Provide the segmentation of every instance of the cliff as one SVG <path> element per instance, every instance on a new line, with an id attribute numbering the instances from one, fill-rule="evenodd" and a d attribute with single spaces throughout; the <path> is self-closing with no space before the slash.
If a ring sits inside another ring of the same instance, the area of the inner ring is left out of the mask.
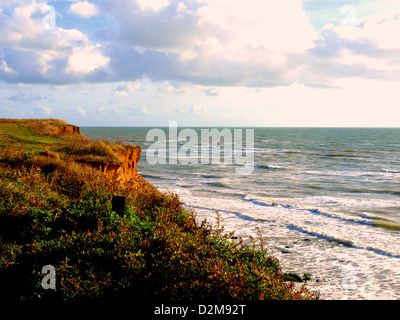
<path id="1" fill-rule="evenodd" d="M 139 175 L 137 168 L 141 154 L 141 147 L 110 142 L 90 140 L 72 128 L 72 134 L 55 134 L 55 127 L 70 127 L 59 120 L 20 120 L 0 119 L 0 301 L 5 302 L 42 303 L 52 305 L 60 303 L 104 303 L 110 299 L 127 306 L 136 303 L 143 310 L 143 302 L 164 299 L 169 301 L 224 300 L 288 300 L 315 299 L 304 286 L 299 290 L 285 283 L 278 261 L 264 251 L 260 232 L 261 251 L 234 240 L 231 233 L 225 234 L 218 218 L 218 225 L 212 226 L 206 220 L 198 222 L 194 211 L 184 209 L 177 195 L 169 193 L 161 194 Z M 115 195 L 125 197 L 124 216 L 111 212 Z M 42 273 L 43 267 L 53 267 L 53 272 L 46 275 Z M 56 281 L 56 289 L 51 287 Z"/>
<path id="2" fill-rule="evenodd" d="M 153 186 L 140 176 L 137 170 L 137 166 L 140 160 L 142 150 L 139 146 L 103 141 L 94 141 L 82 135 L 79 126 L 72 125 L 63 120 L 53 119 L 0 119 L 0 144 L 14 151 L 17 141 L 19 147 L 25 148 L 27 152 L 35 151 L 33 157 L 35 160 L 35 164 L 46 171 L 55 169 L 60 166 L 63 161 L 72 161 L 89 165 L 103 171 L 108 179 L 119 180 L 122 184 L 128 183 L 136 189 L 141 188 L 144 192 L 149 191 L 158 192 Z"/>
<path id="3" fill-rule="evenodd" d="M 53 132 L 56 134 L 81 134 L 80 132 L 80 128 L 76 126 L 70 125 L 66 126 L 56 126 L 53 128 Z"/>
<path id="4" fill-rule="evenodd" d="M 116 174 L 118 178 L 123 181 L 127 181 L 133 179 L 138 175 L 137 170 L 137 165 L 140 160 L 141 154 L 142 149 L 138 146 L 134 145 L 128 145 L 123 149 L 114 151 L 115 155 L 120 158 L 122 163 L 119 165 L 113 164 L 111 163 L 105 166 L 104 171 L 105 173 L 109 173 Z"/>
<path id="5" fill-rule="evenodd" d="M 116 179 L 123 183 L 128 183 L 132 185 L 138 189 L 144 189 L 143 191 L 149 190 L 159 193 L 149 182 L 139 175 L 137 171 L 137 166 L 140 160 L 141 156 L 142 148 L 136 145 L 124 145 L 124 148 L 119 150 L 118 149 L 114 151 L 115 155 L 120 158 L 122 163 L 120 164 L 109 163 L 102 169 L 103 171 L 109 179 Z"/>

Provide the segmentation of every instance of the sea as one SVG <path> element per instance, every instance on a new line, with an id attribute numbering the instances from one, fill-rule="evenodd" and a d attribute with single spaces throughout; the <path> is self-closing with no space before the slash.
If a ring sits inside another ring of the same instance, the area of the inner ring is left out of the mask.
<path id="1" fill-rule="evenodd" d="M 152 128 L 134 127 L 82 127 L 81 132 L 89 138 L 110 140 L 139 145 L 143 149 L 141 159 L 137 167 L 139 174 L 161 191 L 169 191 L 177 194 L 185 206 L 195 212 L 199 221 L 206 220 L 215 225 L 219 215 L 226 232 L 234 232 L 234 237 L 241 237 L 246 244 L 261 246 L 258 236 L 262 236 L 266 252 L 278 258 L 283 272 L 311 277 L 306 284 L 310 291 L 327 300 L 400 300 L 400 128 L 228 128 L 233 134 L 234 130 L 241 130 L 245 142 L 246 129 L 253 130 L 254 142 L 249 148 L 244 142 L 242 154 L 252 155 L 252 173 L 239 175 L 237 169 L 244 163 L 226 162 L 193 163 L 186 161 L 198 156 L 193 152 L 180 152 L 178 161 L 154 164 L 147 159 L 156 139 L 149 139 L 148 134 Z M 158 128 L 165 133 L 165 137 L 158 137 L 158 143 L 163 139 L 166 153 L 170 150 L 169 144 L 182 148 L 188 140 L 168 135 L 170 128 Z M 219 151 L 211 144 L 201 142 L 202 128 L 189 128 L 197 134 L 200 148 L 209 148 L 210 154 L 219 152 L 224 161 L 225 144 L 230 142 L 221 139 Z M 213 128 L 222 132 L 223 128 Z"/>

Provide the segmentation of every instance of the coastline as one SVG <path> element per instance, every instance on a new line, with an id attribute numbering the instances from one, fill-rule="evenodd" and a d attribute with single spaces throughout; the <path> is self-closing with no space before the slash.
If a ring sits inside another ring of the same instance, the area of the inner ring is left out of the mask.
<path id="1" fill-rule="evenodd" d="M 7 293 L 6 300 L 21 299 L 30 301 L 82 299 L 119 296 L 150 297 L 182 299 L 212 298 L 257 300 L 262 299 L 316 299 L 305 287 L 296 289 L 292 283 L 285 281 L 277 259 L 265 252 L 254 247 L 240 246 L 228 236 L 218 224 L 213 226 L 196 221 L 193 212 L 184 210 L 178 197 L 173 194 L 159 192 L 136 172 L 136 166 L 140 159 L 140 147 L 102 141 L 93 141 L 80 134 L 79 129 L 51 129 L 56 121 L 57 126 L 74 127 L 56 120 L 34 121 L 22 121 L 1 119 L 0 129 L 4 138 L 1 158 L 2 196 L 1 230 L 2 244 L 0 283 Z M 40 286 L 42 266 L 54 266 L 57 283 L 54 290 Z M 111 210 L 112 194 L 122 194 L 127 201 L 124 213 L 121 217 Z M 17 276 L 22 285 L 16 286 L 11 280 Z M 20 142 L 17 148 L 13 147 L 17 138 Z"/>
<path id="2" fill-rule="evenodd" d="M 399 129 L 341 129 L 261 128 L 256 130 L 255 161 L 255 172 L 247 179 L 235 179 L 233 166 L 216 165 L 200 166 L 158 165 L 154 167 L 142 161 L 137 170 L 161 190 L 169 190 L 179 195 L 185 205 L 192 205 L 202 217 L 212 220 L 218 210 L 224 218 L 226 230 L 232 230 L 246 238 L 250 235 L 255 236 L 255 227 L 260 226 L 265 243 L 282 264 L 285 273 L 310 274 L 313 279 L 306 284 L 310 289 L 321 294 L 321 298 L 330 299 L 370 300 L 375 299 L 398 299 L 399 242 L 397 200 L 398 172 L 393 165 L 396 154 L 390 151 Z M 128 142 L 138 142 L 146 149 L 146 129 L 124 128 L 101 131 L 83 128 L 85 132 L 96 139 L 103 131 L 111 139 L 117 139 Z M 381 143 L 383 134 L 387 145 Z"/>

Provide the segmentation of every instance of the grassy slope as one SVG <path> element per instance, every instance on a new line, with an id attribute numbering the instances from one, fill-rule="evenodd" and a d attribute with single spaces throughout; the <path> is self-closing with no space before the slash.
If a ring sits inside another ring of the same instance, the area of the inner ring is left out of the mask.
<path id="1" fill-rule="evenodd" d="M 23 148 L 27 150 L 36 150 L 42 145 L 53 145 L 61 141 L 55 137 L 47 136 L 43 135 L 38 132 L 34 131 L 34 126 L 29 126 L 26 122 L 8 121 L 4 119 L 0 119 L 0 146 L 12 146 L 15 148 Z"/>
<path id="2" fill-rule="evenodd" d="M 277 260 L 263 251 L 231 240 L 231 234 L 225 234 L 220 226 L 211 226 L 205 221 L 198 223 L 193 212 L 184 211 L 177 195 L 153 193 L 135 188 L 129 183 L 123 184 L 106 177 L 90 163 L 107 163 L 120 161 L 113 151 L 123 148 L 121 144 L 91 141 L 82 136 L 57 136 L 50 134 L 52 125 L 61 124 L 56 121 L 14 121 L 0 120 L 0 229 L 0 277 L 1 299 L 18 300 L 77 300 L 105 297 L 192 299 L 208 298 L 225 299 L 315 299 L 304 287 L 297 291 L 291 283 L 285 283 Z M 42 277 L 41 270 L 44 265 L 53 265 L 56 269 L 56 290 L 44 290 L 41 285 Z M 125 216 L 121 217 L 111 210 L 111 199 L 114 194 L 125 195 L 127 199 Z"/>

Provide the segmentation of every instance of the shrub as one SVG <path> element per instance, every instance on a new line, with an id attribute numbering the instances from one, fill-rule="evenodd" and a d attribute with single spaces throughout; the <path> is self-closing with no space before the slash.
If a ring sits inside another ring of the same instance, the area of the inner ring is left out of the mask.
<path id="1" fill-rule="evenodd" d="M 304 286 L 298 290 L 282 275 L 278 260 L 265 252 L 260 231 L 259 236 L 260 248 L 244 245 L 241 240 L 232 240 L 232 233 L 225 233 L 218 214 L 217 224 L 213 226 L 206 221 L 198 221 L 194 212 L 184 209 L 177 195 L 170 193 L 161 193 L 154 189 L 142 187 L 128 183 L 123 184 L 105 175 L 95 167 L 79 162 L 85 157 L 113 158 L 114 153 L 121 145 L 102 142 L 93 143 L 80 138 L 70 145 L 65 144 L 55 149 L 42 149 L 36 152 L 19 151 L 5 148 L 0 151 L 0 276 L 1 300 L 49 301 L 106 298 L 152 299 L 158 297 L 178 300 L 185 299 L 316 299 Z M 56 266 L 57 290 L 44 290 L 41 286 L 41 268 L 46 265 Z M 121 217 L 112 211 L 112 195 L 126 195 L 126 206 L 125 215 Z"/>

